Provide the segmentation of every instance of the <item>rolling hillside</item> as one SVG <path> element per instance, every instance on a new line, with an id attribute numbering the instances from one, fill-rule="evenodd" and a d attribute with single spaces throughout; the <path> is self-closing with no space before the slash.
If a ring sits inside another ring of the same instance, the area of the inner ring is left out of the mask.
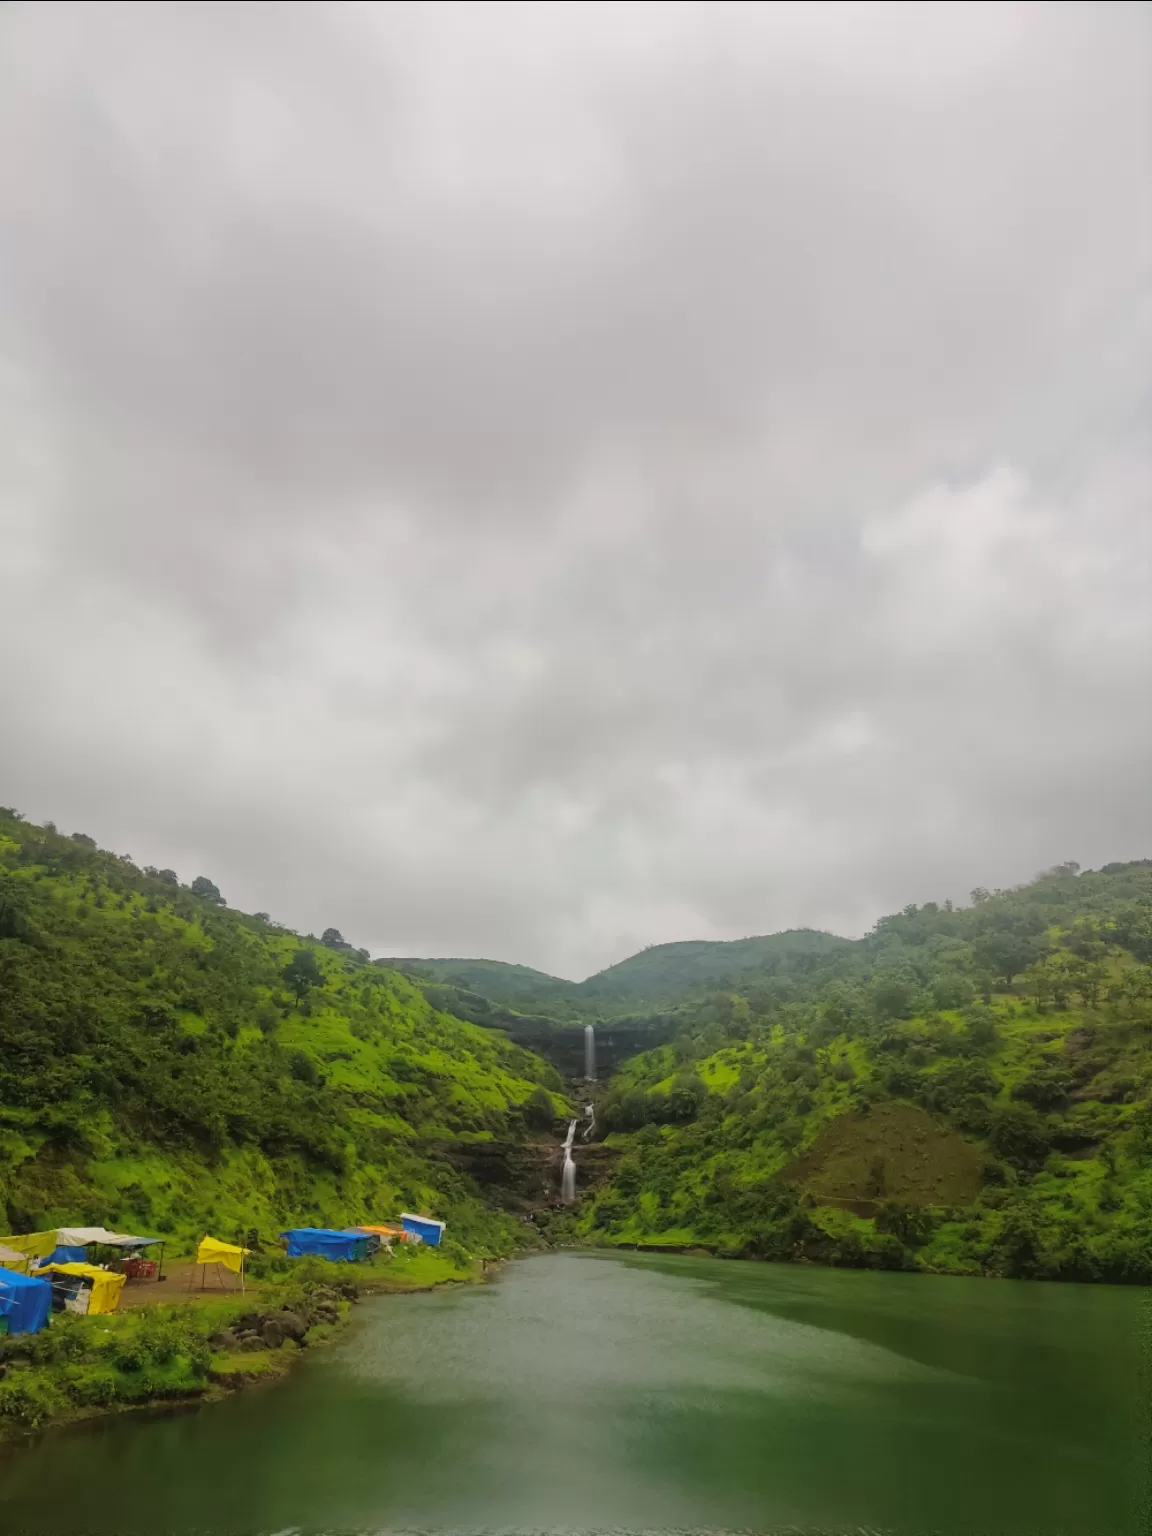
<path id="1" fill-rule="evenodd" d="M 564 1105 L 555 1071 L 499 1034 L 435 1011 L 412 982 L 345 949 L 332 949 L 225 907 L 210 880 L 182 888 L 171 871 L 142 870 L 77 833 L 69 838 L 0 811 L 0 1220 L 10 1232 L 78 1222 L 171 1233 L 188 1242 L 210 1228 L 224 1235 L 253 1226 L 267 1239 L 288 1222 L 341 1225 L 406 1208 L 434 1208 L 449 1218 L 451 1234 L 480 1252 L 507 1249 L 521 1229 L 467 1175 L 469 1151 L 524 1141 L 527 1120 L 546 1121 Z"/>
<path id="2" fill-rule="evenodd" d="M 619 1012 L 653 1011 L 675 1007 L 720 987 L 751 987 L 795 975 L 805 976 L 831 965 L 852 950 L 852 941 L 816 930 L 803 929 L 732 941 L 687 941 L 652 946 L 585 980 L 578 990 L 588 1009 L 602 1008 L 607 1016 Z"/>
<path id="3" fill-rule="evenodd" d="M 652 946 L 576 984 L 526 967 L 487 960 L 386 959 L 377 963 L 403 971 L 421 984 L 446 989 L 442 995 L 471 994 L 467 1007 L 475 1011 L 477 995 L 496 1008 L 568 1023 L 644 1016 L 676 1010 L 720 987 L 759 985 L 833 966 L 852 951 L 852 941 L 819 931 L 804 929 L 733 941 L 684 941 Z"/>
<path id="4" fill-rule="evenodd" d="M 686 1014 L 675 1042 L 631 1059 L 617 1076 L 600 1110 L 610 1145 L 620 1156 L 613 1177 L 587 1203 L 579 1220 L 587 1238 L 612 1243 L 707 1247 L 729 1254 L 978 1273 L 1147 1282 L 1152 1280 L 1152 861 L 1084 873 L 1065 865 L 1015 892 L 975 892 L 972 907 L 911 906 L 826 964 L 745 990 L 733 984 Z"/>

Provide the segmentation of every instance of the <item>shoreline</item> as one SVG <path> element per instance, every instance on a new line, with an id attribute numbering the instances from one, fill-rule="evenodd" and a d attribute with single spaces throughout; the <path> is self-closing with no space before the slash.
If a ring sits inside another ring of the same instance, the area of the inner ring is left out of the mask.
<path id="1" fill-rule="evenodd" d="M 282 1381 L 302 1361 L 306 1349 L 322 1349 L 341 1338 L 355 1318 L 355 1308 L 361 1299 L 414 1295 L 490 1282 L 506 1261 L 473 1261 L 470 1273 L 456 1272 L 406 1285 L 402 1274 L 382 1271 L 355 1274 L 353 1266 L 325 1265 L 325 1274 L 303 1280 L 312 1293 L 299 1296 L 292 1290 L 293 1275 L 283 1284 L 258 1281 L 249 1291 L 208 1298 L 190 1293 L 188 1300 L 151 1302 L 143 1296 L 118 1312 L 70 1321 L 54 1340 L 50 1329 L 38 1335 L 13 1335 L 5 1346 L 0 1377 L 0 1462 L 46 1436 L 126 1414 L 189 1413 L 245 1391 Z M 202 1367 L 194 1380 L 162 1382 L 140 1398 L 77 1402 L 76 1373 L 86 1367 L 90 1377 L 101 1374 L 101 1353 L 132 1348 L 134 1336 L 165 1329 L 176 1330 L 187 1353 Z M 274 1320 L 278 1315 L 306 1323 L 300 1339 L 285 1337 L 269 1347 L 215 1347 L 210 1343 L 242 1319 L 258 1317 Z"/>

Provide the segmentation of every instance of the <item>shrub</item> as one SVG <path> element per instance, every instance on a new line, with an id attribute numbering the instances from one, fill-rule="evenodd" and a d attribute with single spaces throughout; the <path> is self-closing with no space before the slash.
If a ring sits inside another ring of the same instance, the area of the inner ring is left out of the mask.
<path id="1" fill-rule="evenodd" d="M 107 1367 L 98 1367 L 80 1372 L 68 1383 L 69 1394 L 79 1405 L 103 1407 L 115 1402 L 123 1395 L 115 1371 Z"/>
<path id="2" fill-rule="evenodd" d="M 33 1428 L 59 1410 L 62 1405 L 58 1392 L 51 1384 L 38 1375 L 22 1372 L 0 1382 L 0 1417 L 6 1417 Z"/>
<path id="3" fill-rule="evenodd" d="M 1050 1139 L 1042 1121 L 1034 1109 L 1026 1105 L 996 1108 L 989 1116 L 987 1137 L 995 1152 L 1008 1163 L 1027 1171 L 1034 1171 L 1042 1167 L 1049 1151 Z"/>

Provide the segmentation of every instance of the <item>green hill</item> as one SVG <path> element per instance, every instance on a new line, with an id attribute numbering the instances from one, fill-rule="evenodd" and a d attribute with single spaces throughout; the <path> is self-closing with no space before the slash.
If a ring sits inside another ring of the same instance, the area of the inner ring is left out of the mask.
<path id="1" fill-rule="evenodd" d="M 524 1013 L 572 1021 L 581 1015 L 579 985 L 523 966 L 482 959 L 385 958 L 377 962 L 411 977 L 424 987 L 430 984 L 447 990 L 446 996 L 456 993 L 471 997 L 470 1008 L 475 1008 L 475 996 L 482 996 L 491 1005 Z"/>
<path id="2" fill-rule="evenodd" d="M 683 941 L 650 947 L 576 984 L 526 967 L 488 960 L 438 959 L 388 959 L 377 962 L 404 972 L 424 987 L 434 986 L 445 1007 L 464 1002 L 463 1016 L 495 1022 L 492 1009 L 477 1002 L 480 997 L 495 1008 L 570 1023 L 639 1016 L 675 1010 L 718 987 L 761 984 L 829 965 L 852 949 L 852 941 L 819 931 L 803 929 L 734 941 Z"/>
<path id="3" fill-rule="evenodd" d="M 587 979 L 577 989 L 589 1012 L 599 1005 L 607 1012 L 667 1009 L 721 986 L 753 986 L 796 974 L 805 976 L 850 951 L 853 942 L 821 931 L 803 929 L 733 941 L 686 941 L 653 946 Z"/>
<path id="4" fill-rule="evenodd" d="M 462 1172 L 473 1149 L 524 1142 L 527 1122 L 564 1108 L 555 1071 L 499 1034 L 434 1010 L 412 982 L 342 947 L 336 950 L 225 907 L 209 880 L 184 889 L 170 871 L 141 870 L 78 834 L 68 838 L 0 810 L 0 1218 L 9 1232 L 88 1223 L 172 1234 L 187 1242 L 209 1229 L 226 1236 L 252 1226 L 268 1239 L 285 1223 L 331 1225 L 387 1216 L 400 1208 L 431 1208 L 448 1218 L 450 1234 L 480 1252 L 507 1249 L 521 1228 L 513 1221 Z"/>
<path id="5" fill-rule="evenodd" d="M 963 1272 L 1148 1282 L 1152 1274 L 1152 861 L 1084 873 L 1065 865 L 1017 891 L 977 892 L 969 909 L 931 903 L 882 920 L 867 938 L 749 988 L 732 986 L 684 1012 L 676 1041 L 626 1062 L 599 1111 L 618 1159 L 613 1176 L 586 1203 L 579 1222 L 587 1237 L 613 1243 L 710 1247 L 722 1253 Z"/>

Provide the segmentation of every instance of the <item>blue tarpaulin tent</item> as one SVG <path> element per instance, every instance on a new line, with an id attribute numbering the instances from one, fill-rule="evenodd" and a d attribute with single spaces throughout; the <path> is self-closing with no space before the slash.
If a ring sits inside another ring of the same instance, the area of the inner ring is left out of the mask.
<path id="1" fill-rule="evenodd" d="M 287 1240 L 287 1257 L 299 1257 L 313 1255 L 340 1262 L 351 1262 L 365 1259 L 368 1253 L 369 1241 L 367 1234 L 359 1232 L 304 1228 L 283 1231 L 280 1236 Z"/>
<path id="2" fill-rule="evenodd" d="M 443 1221 L 410 1213 L 401 1213 L 401 1223 L 404 1231 L 418 1237 L 428 1246 L 439 1246 L 446 1225 Z"/>
<path id="3" fill-rule="evenodd" d="M 52 1288 L 48 1281 L 5 1269 L 0 1269 L 0 1318 L 6 1319 L 9 1333 L 37 1333 L 51 1316 Z"/>
<path id="4" fill-rule="evenodd" d="M 51 1255 L 41 1261 L 42 1265 L 53 1263 L 86 1262 L 88 1255 L 87 1246 L 57 1245 Z"/>

